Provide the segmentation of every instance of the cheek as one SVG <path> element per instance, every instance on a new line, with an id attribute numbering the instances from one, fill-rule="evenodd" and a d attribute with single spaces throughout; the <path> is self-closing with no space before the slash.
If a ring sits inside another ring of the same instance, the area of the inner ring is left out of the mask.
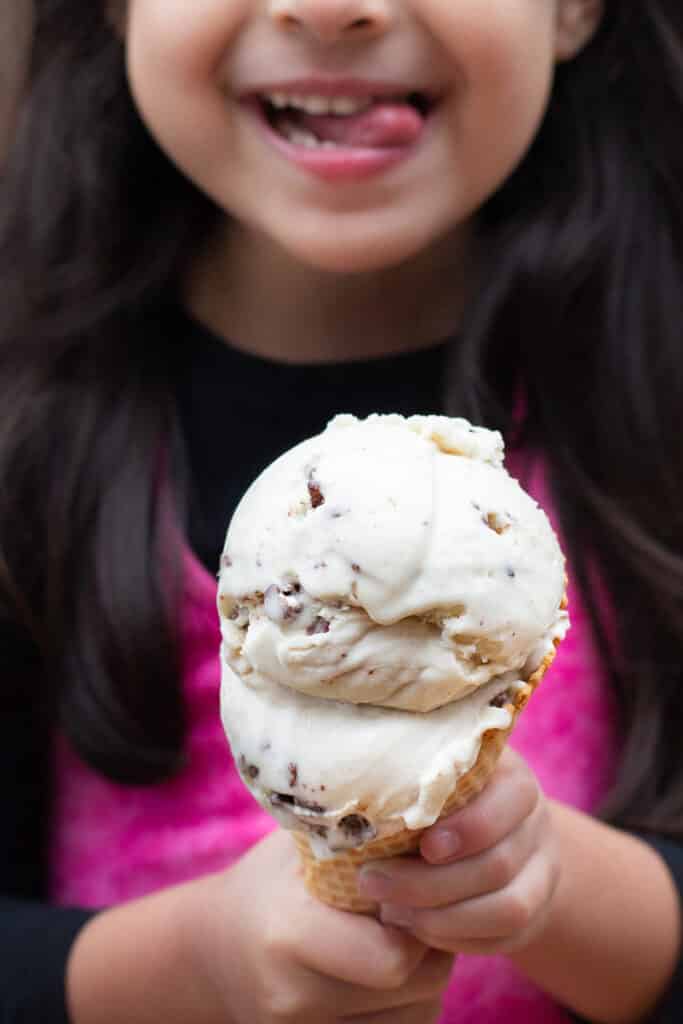
<path id="1" fill-rule="evenodd" d="M 201 178 L 213 161 L 217 143 L 223 144 L 228 126 L 225 109 L 226 99 L 221 87 L 221 69 L 227 53 L 246 15 L 249 0 L 135 0 L 130 4 L 126 38 L 127 69 L 130 88 L 136 105 L 151 134 L 175 164 L 192 178 Z"/>
<path id="2" fill-rule="evenodd" d="M 138 69 L 148 65 L 158 75 L 172 75 L 180 83 L 190 87 L 204 76 L 216 76 L 231 41 L 248 15 L 250 5 L 248 0 L 130 0 L 126 40 L 130 67 Z"/>
<path id="3" fill-rule="evenodd" d="M 556 6 L 554 0 L 497 0 L 493 3 L 476 0 L 423 0 L 423 18 L 434 37 L 439 40 L 455 75 L 456 91 L 454 109 L 465 127 L 475 132 L 478 124 L 489 136 L 489 143 L 494 142 L 493 133 L 503 141 L 506 137 L 533 134 L 547 103 L 553 76 L 555 35 L 554 31 Z"/>

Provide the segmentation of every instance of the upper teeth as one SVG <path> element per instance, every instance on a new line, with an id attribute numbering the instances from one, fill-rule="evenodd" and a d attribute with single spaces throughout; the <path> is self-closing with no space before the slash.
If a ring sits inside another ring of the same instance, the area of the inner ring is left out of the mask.
<path id="1" fill-rule="evenodd" d="M 370 107 L 374 101 L 369 97 L 360 97 L 342 96 L 330 97 L 314 95 L 305 96 L 277 92 L 266 96 L 267 101 L 278 109 L 289 107 L 299 109 L 313 115 L 328 114 L 348 115 L 360 112 Z"/>

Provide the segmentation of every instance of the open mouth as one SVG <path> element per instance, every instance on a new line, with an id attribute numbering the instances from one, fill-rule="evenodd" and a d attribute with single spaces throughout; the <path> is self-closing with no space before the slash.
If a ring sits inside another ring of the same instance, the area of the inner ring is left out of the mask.
<path id="1" fill-rule="evenodd" d="M 403 96 L 388 97 L 314 96 L 296 96 L 277 93 L 258 97 L 262 115 L 272 130 L 289 143 L 309 148 L 359 148 L 382 149 L 406 146 L 416 140 L 437 101 L 423 93 L 413 92 Z"/>

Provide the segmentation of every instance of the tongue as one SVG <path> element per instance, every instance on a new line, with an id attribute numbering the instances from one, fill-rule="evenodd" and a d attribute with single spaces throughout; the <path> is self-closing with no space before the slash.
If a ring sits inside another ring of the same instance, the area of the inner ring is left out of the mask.
<path id="1" fill-rule="evenodd" d="M 312 133 L 322 142 L 327 141 L 350 147 L 378 148 L 408 145 L 416 140 L 422 129 L 423 117 L 411 104 L 398 102 L 378 102 L 366 110 L 356 114 L 339 116 L 329 115 L 313 115 L 302 111 L 297 118 L 299 126 Z"/>

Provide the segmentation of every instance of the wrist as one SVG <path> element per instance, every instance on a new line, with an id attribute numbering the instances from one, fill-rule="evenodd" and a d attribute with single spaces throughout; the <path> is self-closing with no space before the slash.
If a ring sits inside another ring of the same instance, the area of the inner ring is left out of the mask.
<path id="1" fill-rule="evenodd" d="M 511 957 L 520 969 L 563 1004 L 594 1021 L 623 1024 L 644 1019 L 665 991 L 678 956 L 680 921 L 677 892 L 665 864 L 652 849 L 633 836 L 582 813 L 550 801 L 559 848 L 560 877 L 543 931 Z"/>
<path id="2" fill-rule="evenodd" d="M 219 912 L 234 921 L 239 917 L 230 900 L 231 873 L 224 872 L 202 877 L 179 888 L 177 906 L 178 954 L 187 986 L 187 999 L 195 1009 L 189 1019 L 195 1024 L 212 1024 L 219 1021 L 223 1024 L 233 1024 L 234 1018 L 230 1010 L 235 988 L 232 976 L 235 965 L 235 956 L 221 957 L 219 952 L 225 945 L 217 934 L 217 928 L 224 928 L 225 922 L 217 920 L 217 907 L 222 908 Z"/>
<path id="3" fill-rule="evenodd" d="M 112 1020 L 125 1020 L 132 1024 L 155 1024 L 162 1019 L 167 1024 L 213 1024 L 219 1020 L 225 1024 L 225 1014 L 218 1012 L 204 974 L 198 970 L 194 936 L 198 935 L 199 923 L 191 906 L 193 899 L 200 901 L 201 893 L 194 891 L 194 883 L 163 891 L 100 913 L 83 928 L 73 945 L 67 966 L 66 992 L 69 1017 L 73 1024 L 106 1024 Z"/>

